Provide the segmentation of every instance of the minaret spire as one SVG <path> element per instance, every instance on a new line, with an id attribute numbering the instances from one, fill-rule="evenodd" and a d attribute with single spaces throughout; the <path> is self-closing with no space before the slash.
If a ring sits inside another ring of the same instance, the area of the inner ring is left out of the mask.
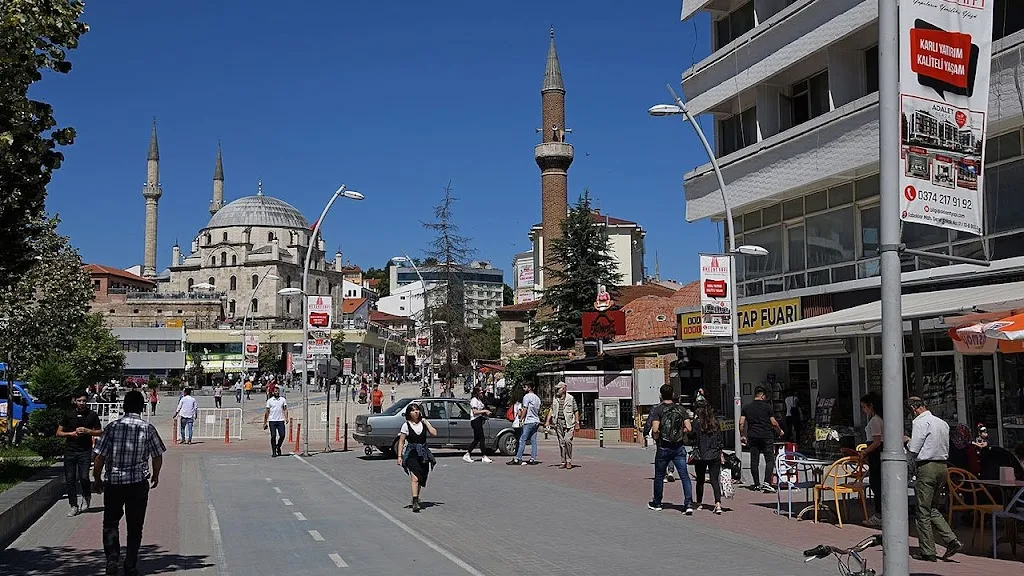
<path id="1" fill-rule="evenodd" d="M 550 29 L 550 41 L 542 89 L 542 93 L 551 90 L 565 91 L 558 58 L 555 43 L 555 39 L 554 26 L 552 25 Z"/>
<path id="2" fill-rule="evenodd" d="M 143 192 L 145 203 L 145 228 L 143 276 L 151 278 L 156 276 L 157 224 L 158 202 L 162 194 L 159 178 L 159 152 L 157 135 L 156 118 L 154 117 L 147 159 L 147 177 Z"/>
<path id="3" fill-rule="evenodd" d="M 211 216 L 220 210 L 223 206 L 223 201 L 224 179 L 221 143 L 218 139 L 218 141 L 215 170 L 213 178 L 213 196 L 210 205 L 210 210 Z"/>

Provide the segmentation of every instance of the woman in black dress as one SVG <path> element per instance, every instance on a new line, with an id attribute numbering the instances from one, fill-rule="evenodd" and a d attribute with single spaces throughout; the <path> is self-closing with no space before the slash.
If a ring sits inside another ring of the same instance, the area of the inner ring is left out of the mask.
<path id="1" fill-rule="evenodd" d="M 423 418 L 419 404 L 413 402 L 408 405 L 405 411 L 406 422 L 402 426 L 399 437 L 398 456 L 397 462 L 410 477 L 413 512 L 419 512 L 421 508 L 419 498 L 421 488 L 425 487 L 430 471 L 437 462 L 427 446 L 427 435 L 436 436 L 437 432 L 430 422 Z"/>

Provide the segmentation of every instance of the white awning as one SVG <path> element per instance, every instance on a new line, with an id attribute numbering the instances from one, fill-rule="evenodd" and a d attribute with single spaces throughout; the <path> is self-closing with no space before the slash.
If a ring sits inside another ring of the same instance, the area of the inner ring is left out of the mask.
<path id="1" fill-rule="evenodd" d="M 927 319 L 971 313 L 1002 311 L 1020 307 L 1024 304 L 1024 282 L 1010 283 L 951 289 L 902 295 L 902 320 Z M 881 301 L 866 304 L 786 324 L 760 330 L 756 334 L 776 334 L 798 332 L 811 336 L 859 335 L 872 331 L 881 321 Z"/>

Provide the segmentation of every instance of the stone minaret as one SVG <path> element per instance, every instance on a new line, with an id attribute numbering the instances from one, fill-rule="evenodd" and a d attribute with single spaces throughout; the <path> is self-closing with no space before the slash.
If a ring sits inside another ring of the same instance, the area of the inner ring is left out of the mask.
<path id="1" fill-rule="evenodd" d="M 219 141 L 218 144 L 215 169 L 213 179 L 213 195 L 209 209 L 212 216 L 223 207 L 224 192 L 224 178 L 221 145 Z"/>
<path id="2" fill-rule="evenodd" d="M 549 256 L 551 252 L 551 241 L 562 236 L 561 225 L 567 214 L 567 171 L 573 160 L 573 147 L 565 141 L 565 135 L 572 130 L 565 128 L 565 91 L 555 45 L 553 26 L 550 32 L 550 42 L 542 88 L 542 127 L 538 130 L 542 135 L 542 142 L 535 147 L 535 159 L 541 171 L 542 228 L 541 237 L 541 269 L 537 271 L 536 282 L 541 289 L 551 285 L 545 280 L 544 267 L 553 267 L 553 263 Z"/>
<path id="3" fill-rule="evenodd" d="M 143 190 L 143 196 L 145 200 L 145 245 L 143 271 L 143 277 L 154 277 L 158 274 L 156 268 L 157 252 L 157 224 L 158 202 L 162 194 L 159 178 L 159 154 L 157 136 L 156 121 L 154 118 L 147 160 L 147 180 Z"/>

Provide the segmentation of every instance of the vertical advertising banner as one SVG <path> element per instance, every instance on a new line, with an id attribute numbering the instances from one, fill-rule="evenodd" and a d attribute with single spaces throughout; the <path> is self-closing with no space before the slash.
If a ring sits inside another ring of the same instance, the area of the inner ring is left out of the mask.
<path id="1" fill-rule="evenodd" d="M 352 376 L 352 358 L 343 358 L 343 376 Z"/>
<path id="2" fill-rule="evenodd" d="M 246 334 L 244 341 L 243 362 L 243 369 L 246 370 L 258 369 L 259 365 L 259 340 L 257 334 Z"/>
<path id="3" fill-rule="evenodd" d="M 328 296 L 307 296 L 307 319 L 308 340 L 306 344 L 305 351 L 307 359 L 320 359 L 329 358 L 331 354 L 332 297 Z"/>
<path id="4" fill-rule="evenodd" d="M 700 254 L 701 337 L 716 337 L 731 336 L 734 313 L 731 307 L 730 293 L 735 287 L 730 285 L 732 260 L 731 256 Z"/>
<path id="5" fill-rule="evenodd" d="M 983 164 L 991 63 L 993 7 L 994 0 L 902 0 L 900 8 L 901 200 L 901 219 L 981 235 L 983 231 Z"/>

